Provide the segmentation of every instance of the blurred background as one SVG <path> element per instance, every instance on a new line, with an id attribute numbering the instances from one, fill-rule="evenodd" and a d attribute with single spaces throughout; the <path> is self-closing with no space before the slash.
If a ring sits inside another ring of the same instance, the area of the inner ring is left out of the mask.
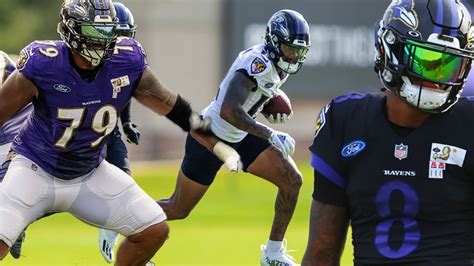
<path id="1" fill-rule="evenodd" d="M 163 84 L 177 91 L 191 101 L 196 110 L 201 110 L 213 99 L 222 78 L 238 53 L 249 46 L 262 42 L 266 24 L 271 15 L 279 9 L 290 8 L 302 13 L 310 25 L 312 41 L 312 46 L 306 62 L 298 74 L 290 77 L 283 89 L 291 98 L 295 115 L 286 125 L 274 127 L 278 130 L 287 131 L 297 140 L 297 158 L 302 159 L 308 158 L 307 147 L 311 141 L 315 121 L 320 108 L 332 97 L 351 91 L 376 91 L 380 85 L 373 70 L 373 27 L 390 1 L 370 0 L 161 0 L 121 0 L 133 11 L 138 27 L 137 38 L 147 50 L 149 63 Z M 0 0 L 0 49 L 15 55 L 32 40 L 59 39 L 56 28 L 61 0 Z M 142 140 L 139 146 L 128 145 L 131 160 L 180 159 L 183 153 L 185 134 L 165 118 L 156 116 L 135 101 L 132 105 L 132 118 L 142 132 Z"/>

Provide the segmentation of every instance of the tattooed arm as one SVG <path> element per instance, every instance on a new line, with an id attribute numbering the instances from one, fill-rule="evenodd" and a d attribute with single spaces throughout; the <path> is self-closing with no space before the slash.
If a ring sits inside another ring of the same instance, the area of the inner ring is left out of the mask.
<path id="1" fill-rule="evenodd" d="M 155 112 L 161 115 L 165 115 L 172 121 L 186 131 L 190 131 L 191 136 L 222 160 L 229 169 L 236 172 L 241 169 L 240 157 L 234 149 L 219 141 L 219 139 L 210 133 L 209 127 L 210 123 L 210 119 L 206 119 L 202 120 L 197 113 L 193 112 L 188 102 L 180 97 L 178 94 L 170 90 L 161 84 L 148 66 L 144 72 L 134 93 L 135 98 L 144 105 Z"/>
<path id="2" fill-rule="evenodd" d="M 302 263 L 303 266 L 317 266 L 321 265 L 326 266 L 335 266 L 340 265 L 340 259 L 344 247 L 349 221 L 349 217 L 347 208 L 323 203 L 315 200 L 313 200 L 311 209 L 309 238 L 306 251 Z"/>
<path id="3" fill-rule="evenodd" d="M 259 124 L 244 110 L 242 106 L 247 99 L 251 90 L 255 87 L 255 83 L 250 80 L 247 76 L 239 72 L 235 72 L 233 77 L 230 82 L 229 87 L 223 102 L 220 114 L 223 119 L 237 128 L 264 139 L 269 139 L 272 132 L 266 126 Z"/>
<path id="4" fill-rule="evenodd" d="M 161 84 L 156 77 L 152 71 L 148 66 L 144 71 L 140 80 L 134 93 L 134 97 L 141 103 L 153 111 L 161 115 L 167 115 L 172 109 L 176 102 L 177 98 L 177 94 Z"/>

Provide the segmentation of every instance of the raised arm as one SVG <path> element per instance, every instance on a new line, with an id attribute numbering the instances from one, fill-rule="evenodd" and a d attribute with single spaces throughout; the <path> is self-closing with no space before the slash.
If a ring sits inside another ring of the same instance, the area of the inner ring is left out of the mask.
<path id="1" fill-rule="evenodd" d="M 239 72 L 235 72 L 231 80 L 221 108 L 220 114 L 223 119 L 237 128 L 264 139 L 269 139 L 272 133 L 270 129 L 258 123 L 244 110 L 242 106 L 247 99 L 252 89 L 257 85 L 245 75 Z M 263 100 L 262 102 L 259 104 L 263 104 Z M 254 107 L 258 109 L 258 106 Z"/>
<path id="2" fill-rule="evenodd" d="M 0 126 L 2 125 L 12 117 L 27 104 L 32 101 L 32 99 L 38 95 L 38 90 L 35 85 L 22 74 L 15 70 L 7 79 L 4 84 L 0 86 Z"/>

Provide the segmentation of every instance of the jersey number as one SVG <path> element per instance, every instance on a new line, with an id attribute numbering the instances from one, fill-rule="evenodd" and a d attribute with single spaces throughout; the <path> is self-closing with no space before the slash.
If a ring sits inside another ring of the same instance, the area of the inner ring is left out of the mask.
<path id="1" fill-rule="evenodd" d="M 375 202 L 378 214 L 384 220 L 379 223 L 376 228 L 375 245 L 380 254 L 388 258 L 395 259 L 406 256 L 416 249 L 420 240 L 420 231 L 415 218 L 419 210 L 419 199 L 417 193 L 409 184 L 399 181 L 391 181 L 384 184 L 378 191 Z M 389 241 L 390 230 L 396 222 L 403 224 L 404 234 L 403 241 L 397 249 L 390 246 Z M 401 217 L 396 217 L 390 207 L 390 199 L 394 191 L 399 191 L 403 196 L 404 205 Z"/>
<path id="2" fill-rule="evenodd" d="M 110 105 L 106 105 L 99 109 L 95 114 L 92 123 L 92 129 L 96 132 L 103 135 L 91 143 L 91 148 L 97 147 L 107 135 L 111 133 L 114 129 L 117 123 L 117 112 L 115 108 Z M 75 130 L 80 127 L 83 121 L 84 116 L 86 109 L 84 108 L 72 108 L 74 109 L 59 108 L 57 118 L 58 120 L 67 121 L 71 121 L 71 125 L 67 127 L 61 136 L 54 145 L 55 147 L 65 149 L 74 135 Z"/>

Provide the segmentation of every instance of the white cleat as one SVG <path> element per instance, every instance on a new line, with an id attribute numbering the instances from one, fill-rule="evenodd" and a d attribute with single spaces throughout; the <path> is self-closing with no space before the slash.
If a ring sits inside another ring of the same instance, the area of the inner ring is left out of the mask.
<path id="1" fill-rule="evenodd" d="M 106 261 L 107 263 L 111 263 L 114 262 L 114 247 L 118 240 L 118 233 L 109 230 L 103 229 L 99 229 L 99 245 L 100 251 L 103 257 Z"/>
<path id="2" fill-rule="evenodd" d="M 262 255 L 260 260 L 261 266 L 299 266 L 300 264 L 295 263 L 293 257 L 288 254 L 286 248 L 287 244 L 285 239 L 283 242 L 283 246 L 279 251 L 270 253 L 271 252 L 267 252 L 266 247 L 265 245 L 261 244 Z"/>

